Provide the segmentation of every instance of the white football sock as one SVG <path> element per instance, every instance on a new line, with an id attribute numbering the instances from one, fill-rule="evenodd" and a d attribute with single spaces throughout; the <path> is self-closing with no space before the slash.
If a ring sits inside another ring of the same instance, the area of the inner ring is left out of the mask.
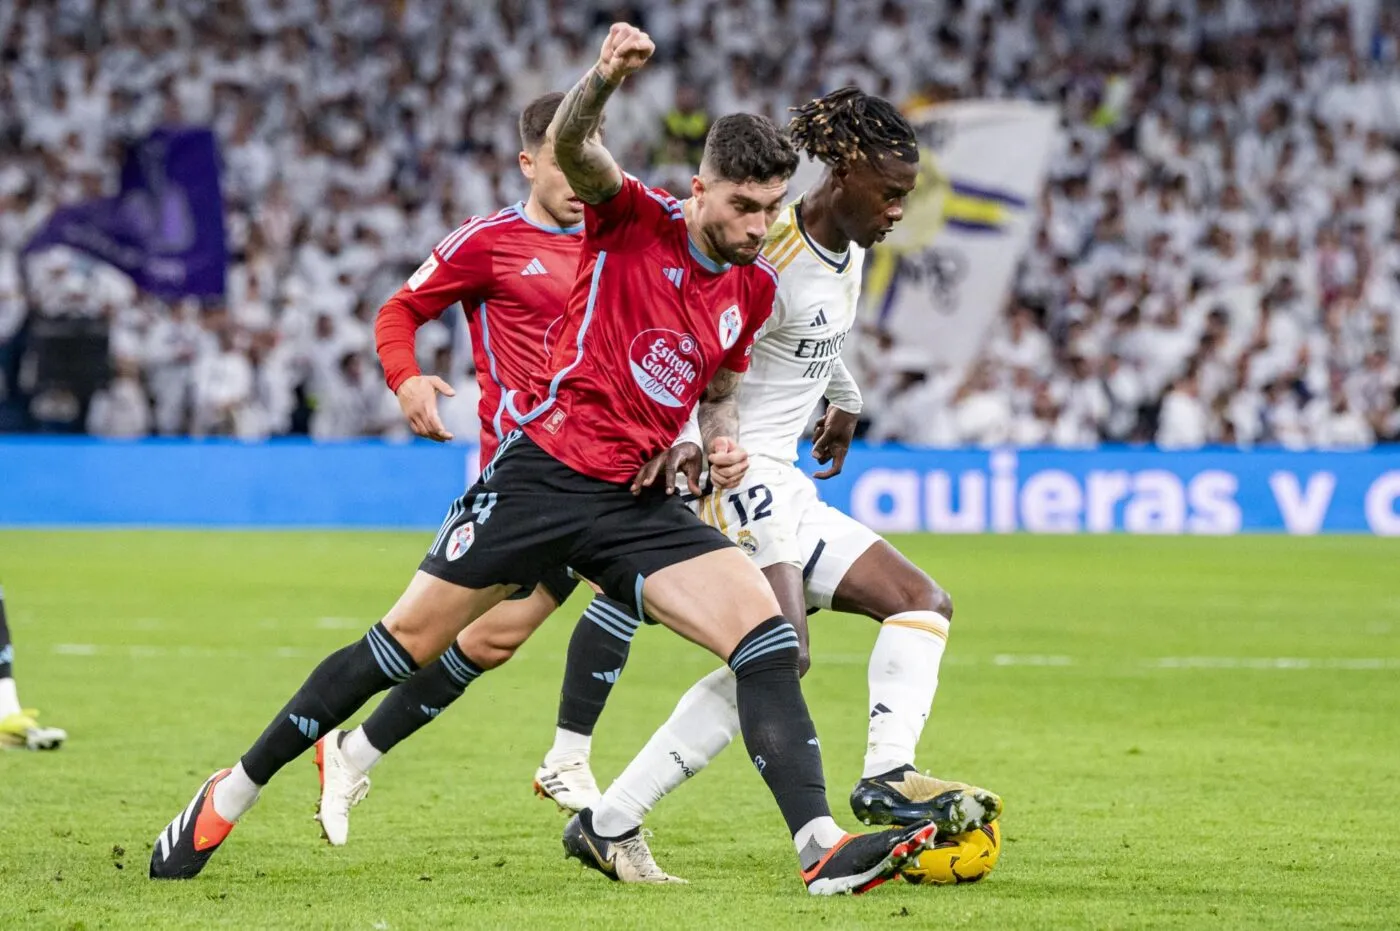
<path id="1" fill-rule="evenodd" d="M 256 802 L 262 787 L 252 781 L 245 771 L 240 761 L 225 778 L 218 782 L 213 791 L 213 805 L 216 813 L 226 821 L 235 822 Z"/>
<path id="2" fill-rule="evenodd" d="M 373 746 L 365 735 L 362 725 L 347 733 L 340 745 L 340 750 L 350 764 L 364 773 L 368 773 L 383 757 L 384 753 Z"/>
<path id="3" fill-rule="evenodd" d="M 592 812 L 593 828 L 604 837 L 615 837 L 641 825 L 647 815 L 660 799 L 699 772 L 720 752 L 732 742 L 740 729 L 736 698 L 736 679 L 727 665 L 716 670 L 698 682 L 682 697 L 673 713 L 605 792 Z"/>
<path id="4" fill-rule="evenodd" d="M 823 853 L 833 847 L 845 836 L 846 832 L 829 815 L 816 817 L 800 828 L 794 836 L 793 840 L 804 870 L 821 858 L 813 851 L 804 856 L 805 849 L 814 841 Z"/>
<path id="5" fill-rule="evenodd" d="M 565 760 L 576 761 L 581 757 L 587 761 L 591 751 L 591 735 L 585 735 L 563 728 L 557 727 L 554 743 L 545 756 L 544 761 L 546 765 L 553 765 Z"/>
<path id="6" fill-rule="evenodd" d="M 870 717 L 863 778 L 869 778 L 914 762 L 917 744 L 928 716 L 938 683 L 939 668 L 946 645 L 950 624 L 943 616 L 931 611 L 911 611 L 893 615 L 884 621 L 871 655 L 868 670 Z"/>
<path id="7" fill-rule="evenodd" d="M 0 719 L 13 714 L 18 714 L 22 710 L 18 700 L 16 683 L 12 677 L 0 678 Z"/>

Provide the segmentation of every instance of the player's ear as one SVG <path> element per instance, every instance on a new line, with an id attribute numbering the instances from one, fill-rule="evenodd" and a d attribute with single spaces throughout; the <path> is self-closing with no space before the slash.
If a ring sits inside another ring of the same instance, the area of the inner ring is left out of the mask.
<path id="1" fill-rule="evenodd" d="M 518 161 L 521 172 L 526 179 L 532 183 L 535 179 L 535 160 L 531 153 L 526 150 L 521 150 L 518 155 Z"/>
<path id="2" fill-rule="evenodd" d="M 699 202 L 706 191 L 706 186 L 704 180 L 700 175 L 697 174 L 692 177 L 692 196 Z"/>

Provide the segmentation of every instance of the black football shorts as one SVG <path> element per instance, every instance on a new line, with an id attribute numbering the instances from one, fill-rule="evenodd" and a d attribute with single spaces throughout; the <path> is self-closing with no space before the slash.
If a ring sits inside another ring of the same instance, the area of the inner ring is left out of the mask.
<path id="1" fill-rule="evenodd" d="M 634 497 L 627 485 L 603 481 L 577 472 L 546 453 L 518 429 L 507 436 L 480 480 L 453 504 L 419 569 L 457 585 L 480 589 L 499 584 L 515 584 L 527 589 L 544 582 L 554 595 L 568 595 L 555 589 L 566 565 L 599 586 L 610 598 L 633 607 L 642 618 L 641 593 L 644 580 L 660 569 L 733 545 L 720 531 L 703 523 L 679 497 L 654 488 Z"/>

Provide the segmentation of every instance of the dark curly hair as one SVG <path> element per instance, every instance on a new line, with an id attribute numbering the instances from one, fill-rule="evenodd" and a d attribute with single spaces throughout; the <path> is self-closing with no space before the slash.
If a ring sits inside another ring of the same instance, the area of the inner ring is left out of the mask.
<path id="1" fill-rule="evenodd" d="M 795 146 L 812 158 L 833 167 L 848 167 L 856 161 L 878 159 L 889 153 L 904 161 L 918 163 L 918 144 L 913 128 L 893 104 L 882 98 L 866 94 L 854 86 L 844 86 L 801 107 L 791 108 L 794 113 L 788 127 L 788 134 Z"/>

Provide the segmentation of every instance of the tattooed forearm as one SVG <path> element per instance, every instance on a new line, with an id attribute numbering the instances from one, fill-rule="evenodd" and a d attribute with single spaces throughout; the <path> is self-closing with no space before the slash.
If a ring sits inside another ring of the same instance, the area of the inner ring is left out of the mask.
<path id="1" fill-rule="evenodd" d="M 579 198 L 588 203 L 596 204 L 608 199 L 622 187 L 622 176 L 618 166 L 602 143 L 600 134 L 604 107 L 615 86 L 607 82 L 595 66 L 568 93 L 560 104 L 548 131 L 548 136 L 553 142 L 555 159 Z"/>
<path id="2" fill-rule="evenodd" d="M 727 437 L 737 441 L 739 432 L 738 389 L 742 374 L 722 368 L 716 374 L 707 389 L 697 410 L 697 419 L 703 441 L 703 446 L 708 452 L 714 439 L 720 437 Z"/>

